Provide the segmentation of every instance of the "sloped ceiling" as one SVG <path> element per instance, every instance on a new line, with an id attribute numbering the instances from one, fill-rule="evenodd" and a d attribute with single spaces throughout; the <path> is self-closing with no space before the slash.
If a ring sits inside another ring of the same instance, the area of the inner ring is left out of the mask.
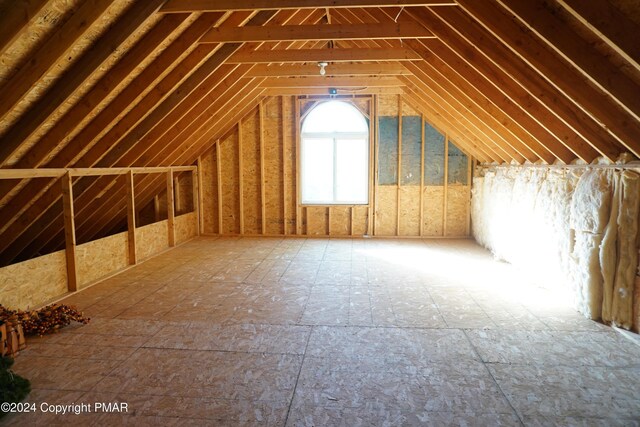
<path id="1" fill-rule="evenodd" d="M 573 0 L 458 0 L 454 1 L 286 0 L 0 0 L 0 163 L 3 168 L 46 168 L 189 165 L 267 96 L 322 93 L 334 86 L 342 93 L 401 93 L 427 115 L 428 119 L 455 138 L 456 143 L 481 162 L 517 162 L 567 163 L 579 159 L 589 162 L 600 156 L 614 161 L 624 151 L 640 157 L 640 46 L 637 42 L 640 26 L 640 5 L 637 1 Z M 4 265 L 63 245 L 59 182 L 50 179 L 0 180 L 0 259 Z M 124 216 L 121 180 L 107 177 L 77 179 L 74 185 L 80 239 L 88 240 L 118 228 Z M 164 178 L 152 175 L 136 180 L 136 198 L 143 204 L 164 188 Z M 318 76 L 318 62 L 328 62 L 326 77 Z"/>

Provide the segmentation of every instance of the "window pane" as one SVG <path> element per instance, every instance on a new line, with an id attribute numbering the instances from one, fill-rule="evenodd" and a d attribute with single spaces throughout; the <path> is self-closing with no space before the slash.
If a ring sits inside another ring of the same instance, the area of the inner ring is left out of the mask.
<path id="1" fill-rule="evenodd" d="M 344 102 L 336 101 L 331 101 L 322 103 L 313 109 L 306 118 L 302 129 L 302 133 L 320 133 L 349 132 L 353 133 L 361 132 L 363 133 L 368 132 L 368 126 L 366 121 L 362 115 L 354 106 Z"/>
<path id="2" fill-rule="evenodd" d="M 337 145 L 336 202 L 349 203 L 368 203 L 368 141 L 365 139 L 337 139 Z"/>
<path id="3" fill-rule="evenodd" d="M 301 151 L 301 155 L 302 203 L 330 203 L 333 199 L 333 139 L 318 139 L 304 138 L 302 142 Z"/>

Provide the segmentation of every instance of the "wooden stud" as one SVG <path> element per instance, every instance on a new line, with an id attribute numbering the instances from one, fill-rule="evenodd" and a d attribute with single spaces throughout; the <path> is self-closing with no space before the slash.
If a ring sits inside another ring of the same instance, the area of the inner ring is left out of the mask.
<path id="1" fill-rule="evenodd" d="M 353 237 L 354 233 L 353 228 L 354 230 L 353 224 L 354 226 L 354 208 L 355 207 L 351 206 L 349 208 L 349 218 L 350 216 L 349 223 L 349 235 Z"/>
<path id="2" fill-rule="evenodd" d="M 76 260 L 76 240 L 74 210 L 73 183 L 73 178 L 71 174 L 67 173 L 62 178 L 63 213 L 64 217 L 65 248 L 67 271 L 67 283 L 69 292 L 75 292 L 78 288 L 78 282 Z"/>
<path id="3" fill-rule="evenodd" d="M 425 162 L 425 143 L 426 145 L 425 136 L 425 117 L 423 112 L 421 115 L 421 158 L 420 163 L 421 167 L 420 172 L 420 214 L 419 212 L 420 218 L 419 235 L 422 236 L 424 235 L 424 196 L 425 184 L 424 180 Z"/>
<path id="4" fill-rule="evenodd" d="M 467 202 L 468 200 L 467 207 L 466 230 L 466 235 L 470 237 L 471 229 L 471 195 L 473 172 L 473 166 L 474 158 L 467 156 L 467 183 L 468 187 Z"/>
<path id="5" fill-rule="evenodd" d="M 217 185 L 218 195 L 218 234 L 224 234 L 223 227 L 223 207 L 222 174 L 221 149 L 220 148 L 220 140 L 218 139 L 215 144 L 216 156 Z"/>
<path id="6" fill-rule="evenodd" d="M 133 265 L 137 264 L 136 245 L 136 219 L 135 196 L 134 173 L 131 171 L 125 175 L 126 179 L 127 207 L 127 225 L 128 247 L 128 259 L 129 265 Z M 158 213 L 156 210 L 156 218 L 158 217 Z M 154 203 L 154 209 L 156 207 Z"/>
<path id="7" fill-rule="evenodd" d="M 174 193 L 174 187 L 173 172 L 171 169 L 166 175 L 166 180 L 167 204 L 168 226 L 168 243 L 170 247 L 174 247 L 176 242 L 175 241 L 175 216 Z"/>
<path id="8" fill-rule="evenodd" d="M 155 222 L 159 222 L 161 217 L 160 214 L 160 200 L 158 195 L 155 195 L 154 198 L 154 216 Z"/>
<path id="9" fill-rule="evenodd" d="M 396 236 L 401 236 L 401 190 L 402 168 L 402 113 L 403 115 L 402 106 L 402 97 L 398 96 L 397 100 L 398 104 L 398 139 L 397 162 L 397 190 L 396 201 L 397 205 L 396 218 Z"/>
<path id="10" fill-rule="evenodd" d="M 327 206 L 325 209 L 325 234 L 328 236 L 332 235 L 331 234 L 331 207 Z"/>
<path id="11" fill-rule="evenodd" d="M 238 177 L 239 207 L 239 224 L 240 234 L 244 234 L 245 227 L 244 206 L 244 197 L 243 174 L 243 142 L 242 121 L 239 121 L 237 125 L 238 139 L 238 170 L 239 168 Z"/>
<path id="12" fill-rule="evenodd" d="M 375 125 L 375 133 L 373 137 L 374 151 L 374 156 L 373 163 L 374 173 L 372 179 L 373 186 L 372 187 L 373 201 L 371 210 L 370 214 L 372 225 L 372 236 L 376 236 L 377 226 L 377 210 L 378 206 L 377 195 L 379 168 L 378 169 L 379 150 L 379 97 L 374 95 L 374 109 L 375 113 L 374 117 Z"/>
<path id="13" fill-rule="evenodd" d="M 264 152 L 265 148 L 264 133 L 264 106 L 262 102 L 258 103 L 259 121 L 259 139 L 260 161 L 260 180 L 261 214 L 261 233 L 266 235 L 266 193 L 265 170 L 265 159 Z"/>
<path id="14" fill-rule="evenodd" d="M 183 196 L 182 198 L 182 189 L 180 183 L 179 177 L 176 175 L 174 175 L 174 202 L 177 215 L 178 214 L 180 214 L 181 210 Z"/>
<path id="15" fill-rule="evenodd" d="M 294 113 L 295 127 L 295 154 L 296 158 L 294 164 L 295 164 L 296 184 L 296 234 L 299 235 L 302 233 L 301 215 L 302 217 L 300 206 L 301 200 L 300 177 L 299 173 L 301 160 L 300 157 L 300 125 L 301 127 L 300 118 L 300 99 L 295 99 L 294 107 L 295 109 Z"/>
<path id="16" fill-rule="evenodd" d="M 449 135 L 448 132 L 445 136 L 445 141 L 444 164 L 444 185 L 443 192 L 444 190 L 443 205 L 443 236 L 447 236 L 447 219 L 448 197 L 448 166 L 449 158 L 448 160 L 449 142 Z"/>
<path id="17" fill-rule="evenodd" d="M 281 104 L 281 116 L 282 118 L 281 123 L 282 145 L 282 177 L 283 193 L 282 191 L 283 199 L 283 233 L 285 236 L 289 234 L 288 219 L 287 192 L 288 190 L 286 174 L 286 166 L 287 162 L 286 149 L 289 142 L 285 124 L 285 120 L 289 119 L 285 116 L 285 96 L 280 96 Z"/>
<path id="18" fill-rule="evenodd" d="M 198 236 L 202 234 L 204 229 L 204 218 L 202 214 L 203 198 L 202 167 L 202 161 L 201 156 L 198 156 L 197 161 L 197 170 L 193 171 L 191 176 L 192 180 L 192 196 L 194 212 L 196 213 L 197 221 L 197 234 Z"/>

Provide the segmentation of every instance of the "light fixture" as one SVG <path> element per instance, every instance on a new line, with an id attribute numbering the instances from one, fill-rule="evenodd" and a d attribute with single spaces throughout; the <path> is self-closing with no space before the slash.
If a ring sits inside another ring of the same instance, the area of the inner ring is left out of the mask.
<path id="1" fill-rule="evenodd" d="M 318 62 L 318 66 L 320 67 L 320 75 L 322 76 L 326 75 L 326 72 L 325 67 L 329 64 L 326 62 Z"/>

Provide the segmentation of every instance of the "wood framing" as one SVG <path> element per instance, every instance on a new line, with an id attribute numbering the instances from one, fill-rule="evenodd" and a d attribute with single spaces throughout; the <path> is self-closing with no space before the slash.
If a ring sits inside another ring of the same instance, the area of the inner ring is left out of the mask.
<path id="1" fill-rule="evenodd" d="M 194 210 L 197 214 L 198 218 L 198 222 L 197 235 L 202 235 L 204 228 L 204 218 L 202 213 L 203 199 L 203 183 L 202 160 L 200 156 L 198 156 L 197 163 L 197 170 L 192 172 L 193 196 L 194 206 Z"/>
<path id="2" fill-rule="evenodd" d="M 396 77 L 322 77 L 317 77 L 281 78 L 268 78 L 262 83 L 262 87 L 271 89 L 278 88 L 305 87 L 303 88 L 326 87 L 351 87 L 355 88 L 368 87 L 393 87 L 404 86 Z"/>
<path id="3" fill-rule="evenodd" d="M 267 219 L 266 208 L 266 192 L 265 169 L 265 155 L 264 126 L 264 106 L 261 101 L 258 105 L 259 125 L 258 123 L 259 135 L 259 145 L 260 157 L 259 161 L 260 177 L 261 224 L 261 233 L 266 235 L 266 223 Z"/>
<path id="4" fill-rule="evenodd" d="M 451 1 L 432 1 L 430 2 L 422 0 L 405 1 L 399 0 L 395 1 L 385 0 L 378 1 L 368 0 L 352 0 L 336 2 L 335 0 L 306 0 L 302 1 L 290 0 L 278 1 L 277 3 L 271 0 L 243 0 L 239 1 L 233 0 L 170 0 L 161 8 L 160 12 L 165 13 L 174 13 L 206 11 L 226 11 L 272 9 L 301 9 L 367 7 L 412 6 L 454 6 L 458 3 Z"/>
<path id="5" fill-rule="evenodd" d="M 441 183 L 429 174 L 437 132 L 443 135 L 471 159 L 463 172 L 457 162 L 445 162 L 446 172 L 471 184 L 474 162 L 506 164 L 616 161 L 623 155 L 640 156 L 640 50 L 636 41 L 638 26 L 631 6 L 623 2 L 563 0 L 426 1 L 326 0 L 254 0 L 46 1 L 22 0 L 5 5 L 0 34 L 0 259 L 7 264 L 63 249 L 73 250 L 68 233 L 68 212 L 60 209 L 72 197 L 74 242 L 85 242 L 129 230 L 129 261 L 147 257 L 135 226 L 164 214 L 164 194 L 169 184 L 165 175 L 173 175 L 171 245 L 183 239 L 184 225 L 178 217 L 191 190 L 199 221 L 193 230 L 262 235 L 282 234 L 423 236 L 463 234 L 471 230 L 461 182 Z M 299 137 L 301 121 L 312 104 L 330 98 L 351 100 L 370 122 L 370 205 L 307 207 L 300 205 Z M 61 195 L 59 181 L 74 180 L 68 196 Z M 380 179 L 394 169 L 399 182 Z M 192 190 L 180 178 L 191 173 Z M 416 156 L 421 155 L 418 183 L 418 162 L 403 157 Z M 399 120 L 396 145 L 393 115 Z M 321 77 L 319 62 L 328 62 Z M 121 184 L 126 180 L 126 198 Z"/>
<path id="6" fill-rule="evenodd" d="M 364 63 L 360 64 L 350 63 L 336 63 L 330 65 L 325 68 L 327 77 L 336 76 L 386 76 L 407 75 L 412 74 L 400 63 Z M 311 76 L 316 77 L 319 73 L 319 68 L 317 64 L 285 64 L 279 65 L 257 64 L 245 75 L 248 77 L 282 77 Z"/>
<path id="7" fill-rule="evenodd" d="M 231 56 L 226 62 L 231 64 L 246 63 L 252 64 L 267 63 L 288 63 L 321 62 L 361 62 L 408 61 L 416 61 L 422 59 L 419 55 L 409 49 L 400 48 L 386 49 L 370 49 L 348 48 L 341 48 L 339 49 L 307 49 L 242 52 Z"/>
<path id="8" fill-rule="evenodd" d="M 367 40 L 376 39 L 435 38 L 424 26 L 410 22 L 404 22 L 381 26 L 377 24 L 337 25 L 294 25 L 272 26 L 246 26 L 238 28 L 214 28 L 199 40 L 200 43 L 230 43 L 257 42 L 277 40 L 284 41 L 309 40 Z"/>
<path id="9" fill-rule="evenodd" d="M 169 170 L 171 171 L 166 172 L 166 191 L 168 226 L 168 243 L 169 247 L 173 247 L 176 243 L 175 236 L 175 211 L 174 192 L 174 188 L 173 171 Z"/>
<path id="10" fill-rule="evenodd" d="M 64 222 L 65 248 L 67 271 L 67 276 L 68 292 L 76 292 L 78 288 L 78 283 L 76 259 L 76 244 L 75 223 L 74 208 L 73 185 L 73 178 L 71 174 L 67 173 L 62 178 L 62 188 L 63 204 Z"/>
<path id="11" fill-rule="evenodd" d="M 129 171 L 125 176 L 126 177 L 127 209 L 127 229 L 128 251 L 128 260 L 130 265 L 133 265 L 137 263 L 136 247 L 136 218 L 135 195 L 135 184 L 133 171 Z M 154 206 L 156 221 L 158 220 L 158 215 L 157 208 Z"/>

